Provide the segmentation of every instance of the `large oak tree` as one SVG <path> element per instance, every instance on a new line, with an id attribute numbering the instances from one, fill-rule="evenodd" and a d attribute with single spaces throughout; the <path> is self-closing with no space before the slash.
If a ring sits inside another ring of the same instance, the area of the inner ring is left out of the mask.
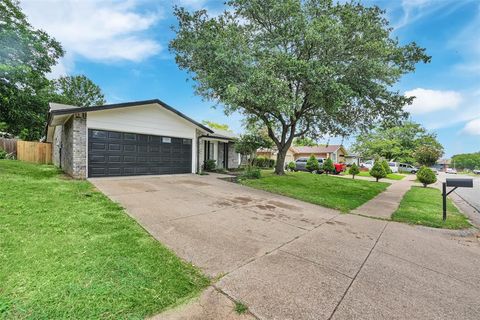
<path id="1" fill-rule="evenodd" d="M 227 114 L 237 111 L 248 117 L 262 121 L 279 151 L 275 170 L 276 174 L 283 174 L 285 155 L 294 138 L 305 136 L 317 138 L 323 135 L 348 135 L 357 130 L 368 129 L 379 122 L 396 123 L 406 115 L 402 108 L 412 100 L 391 89 L 403 74 L 414 71 L 416 62 L 430 62 L 423 49 L 412 43 L 401 45 L 391 35 L 391 28 L 378 7 L 366 7 L 358 3 L 335 4 L 329 0 L 233 0 L 226 2 L 230 9 L 218 16 L 210 17 L 205 10 L 190 12 L 182 8 L 174 8 L 179 25 L 175 28 L 176 38 L 170 42 L 170 48 L 176 55 L 176 60 L 180 68 L 189 71 L 195 81 L 197 93 L 207 99 L 213 100 L 223 105 Z"/>

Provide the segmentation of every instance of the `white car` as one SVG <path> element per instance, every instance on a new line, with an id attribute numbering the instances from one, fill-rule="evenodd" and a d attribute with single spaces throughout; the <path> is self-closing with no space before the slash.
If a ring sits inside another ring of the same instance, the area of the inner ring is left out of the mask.
<path id="1" fill-rule="evenodd" d="M 399 171 L 403 173 L 408 173 L 415 174 L 417 173 L 419 169 L 416 167 L 412 165 L 404 163 L 400 163 L 398 164 L 399 168 Z"/>
<path id="2" fill-rule="evenodd" d="M 360 167 L 365 168 L 367 168 L 369 170 L 373 167 L 374 163 L 374 160 L 368 160 L 362 163 L 360 163 Z"/>
<path id="3" fill-rule="evenodd" d="M 430 167 L 430 168 L 436 175 L 440 174 L 438 172 L 438 169 L 434 167 Z"/>
<path id="4" fill-rule="evenodd" d="M 399 164 L 396 162 L 389 162 L 388 164 L 393 174 L 394 173 L 398 173 L 399 171 Z"/>
<path id="5" fill-rule="evenodd" d="M 447 168 L 446 171 L 447 174 L 457 174 L 457 170 L 454 168 Z"/>

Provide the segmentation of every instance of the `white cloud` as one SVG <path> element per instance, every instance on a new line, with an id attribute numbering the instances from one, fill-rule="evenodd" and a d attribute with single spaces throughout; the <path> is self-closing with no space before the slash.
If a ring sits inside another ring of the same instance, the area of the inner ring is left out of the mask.
<path id="1" fill-rule="evenodd" d="M 68 63 L 61 62 L 54 72 L 66 73 L 72 67 L 74 58 L 78 56 L 97 61 L 106 62 L 122 60 L 135 61 L 140 61 L 158 53 L 162 48 L 159 43 L 145 34 L 161 17 L 159 12 L 138 13 L 136 9 L 137 1 L 120 2 L 112 0 L 99 1 L 89 0 L 65 0 L 61 1 L 49 0 L 23 0 L 21 5 L 31 24 L 36 27 L 44 30 L 61 42 L 67 53 Z"/>
<path id="2" fill-rule="evenodd" d="M 412 23 L 444 7 L 444 6 L 451 5 L 452 0 L 448 1 L 448 0 L 441 1 L 435 0 L 403 0 L 399 3 L 403 14 L 397 22 L 393 24 L 393 29 L 399 29 Z"/>
<path id="3" fill-rule="evenodd" d="M 463 132 L 473 135 L 480 135 L 480 118 L 476 118 L 478 119 L 474 119 L 466 123 L 465 127 L 463 128 Z"/>
<path id="4" fill-rule="evenodd" d="M 416 96 L 412 104 L 405 107 L 405 110 L 413 114 L 423 114 L 445 109 L 455 109 L 459 106 L 462 101 L 462 96 L 459 92 L 453 91 L 446 91 L 434 90 L 419 88 L 418 88 L 405 92 L 405 96 Z"/>
<path id="5" fill-rule="evenodd" d="M 207 0 L 177 0 L 178 4 L 181 6 L 187 7 L 195 9 L 199 9 L 204 7 L 207 2 Z"/>

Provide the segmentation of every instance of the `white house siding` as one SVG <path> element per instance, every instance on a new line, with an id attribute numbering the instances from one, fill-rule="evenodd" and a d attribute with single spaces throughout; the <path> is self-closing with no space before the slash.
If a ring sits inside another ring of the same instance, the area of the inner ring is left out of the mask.
<path id="1" fill-rule="evenodd" d="M 115 131 L 136 133 L 192 139 L 192 173 L 194 173 L 196 168 L 196 126 L 189 121 L 157 104 L 129 107 L 89 112 L 87 118 L 87 128 Z"/>

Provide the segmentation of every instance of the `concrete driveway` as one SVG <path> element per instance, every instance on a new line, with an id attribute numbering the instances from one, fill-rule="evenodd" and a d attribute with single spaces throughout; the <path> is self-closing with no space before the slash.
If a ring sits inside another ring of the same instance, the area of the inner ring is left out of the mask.
<path id="1" fill-rule="evenodd" d="M 477 319 L 480 312 L 480 245 L 477 230 L 456 232 L 417 227 L 351 215 L 245 187 L 217 179 L 217 175 L 202 176 L 183 175 L 145 178 L 93 179 L 93 183 L 113 200 L 122 204 L 135 219 L 158 240 L 172 249 L 182 258 L 198 266 L 215 280 L 214 289 L 229 299 L 245 303 L 255 318 L 270 319 Z M 208 316 L 196 314 L 197 319 L 225 318 L 210 312 Z M 180 310 L 173 319 L 182 319 Z M 212 308 L 202 304 L 200 311 Z M 192 314 L 185 313 L 184 318 L 193 318 Z"/>

